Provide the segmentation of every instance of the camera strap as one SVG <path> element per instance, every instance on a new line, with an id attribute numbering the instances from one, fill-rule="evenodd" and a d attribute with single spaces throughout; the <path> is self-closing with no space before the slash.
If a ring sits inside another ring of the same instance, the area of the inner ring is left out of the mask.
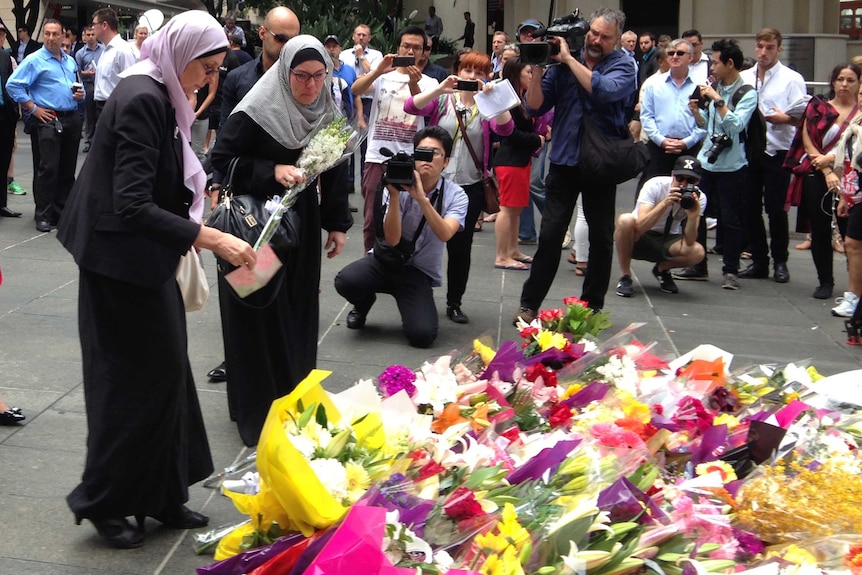
<path id="1" fill-rule="evenodd" d="M 453 104 L 457 121 L 459 128 L 459 132 L 462 136 L 469 153 L 482 178 L 485 176 L 485 172 L 483 163 L 479 161 L 478 157 L 467 135 L 463 117 L 459 110 L 455 109 Z M 471 120 L 475 118 L 475 113 Z"/>

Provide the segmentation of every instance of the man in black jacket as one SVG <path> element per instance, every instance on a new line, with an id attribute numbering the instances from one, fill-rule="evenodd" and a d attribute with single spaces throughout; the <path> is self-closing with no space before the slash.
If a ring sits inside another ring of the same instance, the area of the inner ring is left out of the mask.
<path id="1" fill-rule="evenodd" d="M 5 49 L 0 48 L 0 99 L 2 99 L 2 107 L 0 107 L 0 174 L 6 174 L 10 164 L 13 152 L 16 125 L 18 117 L 18 106 L 7 93 L 5 87 L 6 81 L 12 73 L 12 62 L 11 57 Z M 21 213 L 13 211 L 7 207 L 7 195 L 4 190 L 0 189 L 0 217 L 20 217 Z M 4 46 L 6 39 L 6 28 L 0 22 L 0 46 Z"/>
<path id="2" fill-rule="evenodd" d="M 29 55 L 41 48 L 42 44 L 31 39 L 30 35 L 31 31 L 27 25 L 22 25 L 17 30 L 18 41 L 14 41 L 10 40 L 10 45 L 12 50 L 12 54 L 18 64 L 19 64 Z"/>

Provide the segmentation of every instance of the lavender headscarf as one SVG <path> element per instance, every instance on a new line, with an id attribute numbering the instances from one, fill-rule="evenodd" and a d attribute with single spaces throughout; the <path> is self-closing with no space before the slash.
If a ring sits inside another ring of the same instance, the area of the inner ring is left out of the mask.
<path id="1" fill-rule="evenodd" d="M 195 119 L 194 111 L 189 104 L 188 97 L 180 83 L 180 77 L 188 64 L 198 57 L 218 49 L 228 47 L 228 41 L 221 25 L 206 12 L 193 10 L 173 16 L 166 25 L 144 41 L 141 50 L 141 61 L 124 71 L 122 76 L 145 75 L 166 86 L 171 103 L 176 113 L 176 120 L 183 145 L 183 170 L 184 184 L 195 196 L 190 212 L 190 220 L 200 222 L 203 214 L 204 190 L 206 183 L 206 175 L 200 162 L 190 145 L 191 127 Z"/>

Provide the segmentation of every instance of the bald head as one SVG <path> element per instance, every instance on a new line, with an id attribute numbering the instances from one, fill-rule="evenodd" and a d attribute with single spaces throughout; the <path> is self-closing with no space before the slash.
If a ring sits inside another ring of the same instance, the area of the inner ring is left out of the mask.
<path id="1" fill-rule="evenodd" d="M 262 58 L 262 65 L 266 71 L 278 60 L 282 48 L 289 39 L 300 34 L 300 23 L 298 18 L 292 10 L 283 6 L 279 6 L 272 9 L 267 13 L 263 24 L 259 29 L 259 36 L 263 43 Z"/>

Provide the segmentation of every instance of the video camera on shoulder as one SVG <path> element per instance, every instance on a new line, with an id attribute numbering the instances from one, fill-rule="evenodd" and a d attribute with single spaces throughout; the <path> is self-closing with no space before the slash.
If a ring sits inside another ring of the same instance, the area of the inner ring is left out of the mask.
<path id="1" fill-rule="evenodd" d="M 415 149 L 414 154 L 410 155 L 402 151 L 395 154 L 387 148 L 381 148 L 381 153 L 390 158 L 383 163 L 387 166 L 384 173 L 385 184 L 413 186 L 414 182 L 415 161 L 433 162 L 434 158 L 434 150 L 430 148 L 424 148 L 420 147 Z"/>
<path id="2" fill-rule="evenodd" d="M 576 9 L 570 14 L 554 19 L 552 25 L 546 28 L 539 28 L 530 34 L 534 38 L 560 37 L 565 39 L 572 53 L 580 51 L 585 46 L 585 37 L 590 27 L 589 22 L 580 16 L 580 10 Z M 560 54 L 560 49 L 558 45 L 544 41 L 531 43 L 519 43 L 520 61 L 525 64 L 544 66 L 550 62 L 550 57 Z"/>

